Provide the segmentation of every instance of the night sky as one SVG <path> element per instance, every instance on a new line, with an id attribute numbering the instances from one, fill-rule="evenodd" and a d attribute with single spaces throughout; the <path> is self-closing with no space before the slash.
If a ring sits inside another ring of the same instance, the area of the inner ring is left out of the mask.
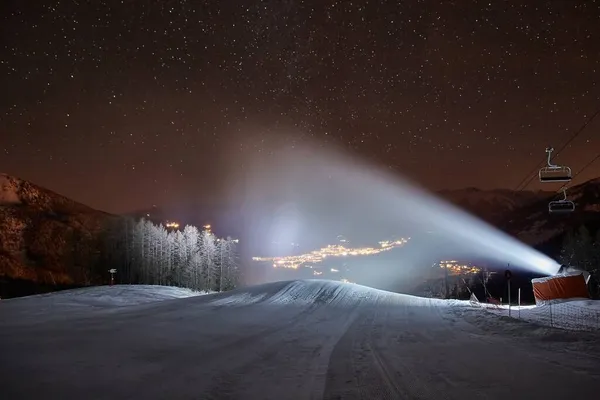
<path id="1" fill-rule="evenodd" d="M 121 212 L 162 204 L 201 199 L 216 201 L 231 177 L 245 169 L 244 160 L 255 155 L 268 160 L 274 147 L 292 148 L 306 142 L 337 145 L 435 189 L 476 186 L 481 188 L 516 187 L 526 173 L 544 158 L 544 149 L 549 143 L 559 148 L 600 106 L 600 2 L 591 0 L 537 1 L 458 0 L 366 1 L 241 1 L 129 0 L 31 1 L 3 0 L 0 5 L 0 170 L 34 182 L 106 212 Z M 578 170 L 600 150 L 600 121 L 595 121 L 560 155 L 560 161 Z M 598 175 L 599 166 L 583 172 L 575 184 Z"/>

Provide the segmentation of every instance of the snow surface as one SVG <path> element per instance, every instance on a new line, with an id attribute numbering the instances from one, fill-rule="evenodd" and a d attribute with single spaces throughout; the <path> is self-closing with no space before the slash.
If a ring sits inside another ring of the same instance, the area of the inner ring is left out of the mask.
<path id="1" fill-rule="evenodd" d="M 8 310 L 18 314 L 12 323 L 22 323 L 33 320 L 37 321 L 67 317 L 71 317 L 75 314 L 86 314 L 93 311 L 145 304 L 159 301 L 196 296 L 206 294 L 182 288 L 165 286 L 141 285 L 116 285 L 112 286 L 99 286 L 75 289 L 17 298 L 0 300 L 0 319 L 4 310 Z"/>
<path id="2" fill-rule="evenodd" d="M 0 302 L 0 370 L 2 398 L 12 399 L 45 398 L 168 399 L 435 399 L 565 399 L 573 396 L 595 398 L 600 376 L 600 343 L 598 335 L 545 328 L 492 314 L 470 306 L 468 302 L 436 300 L 390 293 L 352 284 L 315 280 L 271 283 L 230 292 L 126 307 L 90 308 L 86 314 L 72 314 L 69 318 L 40 321 L 29 317 L 18 301 Z M 29 297 L 29 308 L 42 307 L 49 296 Z"/>
<path id="3" fill-rule="evenodd" d="M 510 317 L 521 320 L 547 326 L 569 330 L 578 331 L 596 331 L 600 332 L 600 301 L 585 299 L 578 299 L 574 300 L 559 300 L 536 306 L 510 306 Z M 498 306 L 487 304 L 480 305 L 493 314 L 503 316 L 509 316 L 509 309 L 508 305 L 502 305 Z"/>

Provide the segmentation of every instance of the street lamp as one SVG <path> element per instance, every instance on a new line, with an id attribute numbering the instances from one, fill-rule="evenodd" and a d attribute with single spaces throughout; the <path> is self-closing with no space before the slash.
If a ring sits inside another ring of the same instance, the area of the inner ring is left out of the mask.
<path id="1" fill-rule="evenodd" d="M 115 277 L 115 273 L 116 275 L 117 270 L 113 268 L 108 271 L 111 275 L 110 286 L 114 285 Z"/>

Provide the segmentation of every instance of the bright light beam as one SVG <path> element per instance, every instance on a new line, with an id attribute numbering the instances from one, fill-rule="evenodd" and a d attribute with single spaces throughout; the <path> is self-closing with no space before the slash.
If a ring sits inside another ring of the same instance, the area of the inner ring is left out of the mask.
<path id="1" fill-rule="evenodd" d="M 469 243 L 473 251 L 501 263 L 509 263 L 516 266 L 521 266 L 540 273 L 551 275 L 556 273 L 560 267 L 556 261 L 479 219 L 433 196 L 406 183 L 401 183 L 395 188 L 387 188 L 386 193 L 397 200 L 399 207 L 408 207 L 411 211 L 410 215 L 414 221 L 427 215 L 427 220 L 433 228 L 445 232 L 451 232 L 453 236 L 461 242 Z"/>
<path id="2" fill-rule="evenodd" d="M 450 239 L 456 241 L 463 246 L 467 245 L 470 251 L 501 263 L 507 263 L 543 274 L 551 275 L 556 274 L 560 267 L 556 261 L 492 226 L 462 210 L 436 197 L 432 194 L 418 188 L 407 181 L 381 173 L 372 167 L 366 166 L 357 172 L 360 177 L 355 177 L 360 181 L 370 181 L 377 190 L 370 193 L 382 199 L 399 220 L 406 219 L 444 234 Z"/>
<path id="3" fill-rule="evenodd" d="M 287 241 L 304 242 L 312 238 L 329 235 L 334 231 L 348 235 L 361 234 L 377 240 L 387 236 L 383 231 L 391 228 L 404 235 L 407 229 L 434 231 L 447 240 L 455 242 L 451 250 L 492 260 L 501 265 L 509 263 L 516 268 L 522 268 L 542 274 L 556 274 L 560 266 L 557 262 L 514 238 L 460 209 L 443 201 L 406 180 L 341 153 L 326 151 L 322 148 L 294 146 L 294 150 L 275 145 L 269 152 L 267 148 L 263 153 L 270 156 L 249 160 L 245 164 L 244 193 L 236 194 L 244 198 L 246 212 L 253 217 L 246 222 L 252 227 L 254 236 L 267 240 L 257 227 L 263 226 L 278 227 L 267 234 L 274 240 L 284 237 Z M 288 215 L 284 224 L 275 222 L 272 217 L 282 204 L 294 204 L 294 215 Z M 423 246 L 419 251 L 424 255 L 433 255 L 440 251 L 436 242 L 424 242 L 420 239 L 414 241 L 412 248 Z M 407 257 L 402 264 L 411 261 Z"/>

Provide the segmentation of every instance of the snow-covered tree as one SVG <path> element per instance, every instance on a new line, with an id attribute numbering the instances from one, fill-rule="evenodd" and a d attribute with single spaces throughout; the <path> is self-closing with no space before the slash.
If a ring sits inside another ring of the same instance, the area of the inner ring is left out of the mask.
<path id="1" fill-rule="evenodd" d="M 230 290 L 239 286 L 240 280 L 237 246 L 238 241 L 229 237 L 226 239 L 220 241 L 220 263 L 221 267 L 220 282 L 220 290 Z"/>
<path id="2" fill-rule="evenodd" d="M 218 290 L 217 281 L 218 276 L 217 267 L 217 245 L 216 238 L 213 233 L 206 229 L 201 232 L 199 247 L 199 254 L 201 262 L 202 274 L 202 290 Z"/>
<path id="3" fill-rule="evenodd" d="M 238 281 L 237 258 L 234 240 L 217 239 L 213 233 L 207 230 L 200 231 L 194 226 L 185 226 L 183 230 L 169 231 L 162 224 L 156 225 L 149 221 L 143 219 L 136 222 L 132 219 L 121 221 L 110 230 L 106 231 L 102 238 L 99 262 L 94 263 L 106 268 L 117 268 L 117 281 L 125 283 L 136 283 L 174 285 L 200 290 L 227 290 L 236 286 Z M 79 239 L 74 237 L 74 251 L 79 248 L 75 245 Z M 76 264 L 77 260 L 74 255 L 72 264 Z"/>
<path id="4" fill-rule="evenodd" d="M 172 233 L 173 239 L 173 258 L 174 280 L 174 285 L 179 286 L 183 286 L 183 282 L 187 280 L 186 268 L 186 252 L 184 236 L 182 232 L 178 230 Z"/>
<path id="5" fill-rule="evenodd" d="M 197 227 L 186 225 L 183 231 L 183 244 L 185 259 L 180 268 L 183 268 L 186 272 L 188 282 L 185 286 L 195 289 L 199 289 L 200 277 L 199 264 L 197 255 L 198 251 L 199 233 Z"/>

